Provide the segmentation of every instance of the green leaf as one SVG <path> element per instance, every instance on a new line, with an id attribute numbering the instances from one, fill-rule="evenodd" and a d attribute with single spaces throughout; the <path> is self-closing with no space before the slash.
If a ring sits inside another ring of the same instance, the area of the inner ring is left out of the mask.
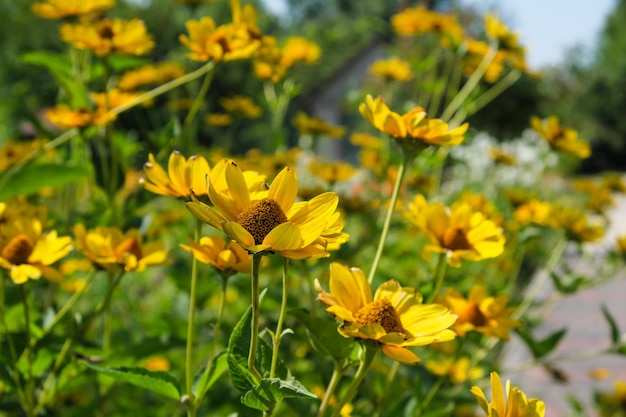
<path id="1" fill-rule="evenodd" d="M 530 333 L 522 329 L 518 329 L 517 332 L 527 345 L 531 351 L 535 359 L 544 357 L 554 350 L 567 331 L 567 327 L 554 332 L 542 340 L 535 340 Z"/>
<path id="2" fill-rule="evenodd" d="M 247 392 L 253 387 L 256 382 L 256 379 L 252 373 L 248 369 L 247 364 L 243 364 L 232 354 L 227 353 L 227 360 L 229 373 L 232 384 L 239 390 L 243 392 Z"/>
<path id="3" fill-rule="evenodd" d="M 233 329 L 226 352 L 229 372 L 231 381 L 236 388 L 244 392 L 250 390 L 256 382 L 254 377 L 247 368 L 247 360 L 250 347 L 251 321 L 251 317 L 252 311 L 250 306 Z"/>
<path id="4" fill-rule="evenodd" d="M 246 393 L 242 398 L 242 403 L 251 408 L 263 411 L 267 411 L 273 408 L 275 404 L 283 399 L 290 398 L 317 398 L 317 396 L 309 391 L 299 382 L 292 378 L 288 380 L 284 380 L 277 378 L 264 379 L 251 390 Z"/>
<path id="5" fill-rule="evenodd" d="M 609 325 L 610 329 L 611 340 L 612 344 L 618 343 L 620 339 L 620 332 L 617 323 L 610 313 L 604 304 L 601 308 L 604 317 Z"/>
<path id="6" fill-rule="evenodd" d="M 335 361 L 341 361 L 349 357 L 353 344 L 353 340 L 340 335 L 337 330 L 337 322 L 328 315 L 321 318 L 313 316 L 305 309 L 293 309 L 288 312 L 303 323 L 310 335 L 313 346 Z"/>
<path id="7" fill-rule="evenodd" d="M 25 166 L 12 177 L 4 188 L 0 189 L 0 200 L 5 200 L 13 196 L 29 195 L 35 193 L 44 188 L 49 187 L 56 187 L 68 183 L 78 181 L 86 177 L 86 172 L 83 168 L 52 164 L 34 164 Z"/>
<path id="8" fill-rule="evenodd" d="M 181 397 L 181 391 L 179 383 L 174 377 L 167 373 L 162 371 L 150 371 L 144 368 L 136 367 L 114 367 L 108 368 L 98 366 L 85 362 L 88 367 L 100 373 L 111 377 L 119 381 L 126 382 L 142 388 L 146 389 L 173 399 L 179 401 Z"/>
<path id="9" fill-rule="evenodd" d="M 197 375 L 194 380 L 192 391 L 196 398 L 203 398 L 206 393 L 228 368 L 227 355 L 222 351 L 213 361 L 208 373 L 204 367 Z"/>
<path id="10" fill-rule="evenodd" d="M 566 281 L 558 277 L 556 273 L 552 273 L 551 276 L 553 283 L 560 293 L 568 295 L 576 293 L 582 286 L 586 284 L 588 280 L 584 277 L 578 277 L 571 279 L 567 282 Z"/>

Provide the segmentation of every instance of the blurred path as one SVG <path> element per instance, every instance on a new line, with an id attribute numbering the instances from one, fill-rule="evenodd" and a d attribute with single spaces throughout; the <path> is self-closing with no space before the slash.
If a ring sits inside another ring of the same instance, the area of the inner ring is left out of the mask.
<path id="1" fill-rule="evenodd" d="M 605 305 L 617 323 L 622 334 L 626 334 L 626 268 L 618 273 L 618 278 L 605 284 L 562 299 L 548 311 L 544 323 L 538 328 L 535 337 L 539 339 L 567 326 L 568 331 L 554 352 L 550 354 L 551 358 L 577 355 L 607 347 L 610 343 L 610 332 L 609 327 L 601 312 L 601 306 Z M 592 404 L 594 390 L 612 391 L 616 379 L 626 380 L 626 356 L 605 355 L 598 357 L 561 364 L 556 367 L 565 374 L 569 382 L 561 383 L 554 380 L 548 371 L 538 366 L 524 371 L 504 372 L 502 380 L 511 379 L 512 384 L 521 388 L 528 396 L 542 399 L 546 404 L 546 417 L 568 417 L 571 409 L 567 401 L 568 396 L 573 396 L 587 406 Z M 626 197 L 620 196 L 617 200 L 617 205 L 609 214 L 612 222 L 604 240 L 598 244 L 598 251 L 613 245 L 617 236 L 626 234 Z M 528 361 L 532 357 L 519 337 L 513 335 L 504 352 L 503 370 L 512 369 L 518 364 Z M 610 373 L 605 380 L 595 380 L 590 377 L 590 371 L 605 367 Z M 589 417 L 597 417 L 594 408 L 588 407 Z M 543 296 L 548 296 L 553 288 L 545 288 Z"/>

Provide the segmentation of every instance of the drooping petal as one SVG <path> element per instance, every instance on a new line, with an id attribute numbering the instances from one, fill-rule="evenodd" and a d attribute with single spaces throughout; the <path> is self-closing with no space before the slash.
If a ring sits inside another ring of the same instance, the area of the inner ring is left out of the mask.
<path id="1" fill-rule="evenodd" d="M 222 225 L 222 230 L 226 233 L 228 237 L 245 247 L 250 247 L 255 245 L 255 241 L 253 236 L 242 226 L 235 222 L 223 222 Z"/>
<path id="2" fill-rule="evenodd" d="M 222 224 L 226 219 L 217 211 L 211 207 L 196 200 L 195 201 L 187 202 L 186 205 L 187 209 L 198 219 L 202 221 L 211 225 L 219 230 L 222 230 Z"/>
<path id="3" fill-rule="evenodd" d="M 399 346 L 384 344 L 382 346 L 382 350 L 385 355 L 404 364 L 410 365 L 414 365 L 420 361 L 420 358 L 411 351 L 409 349 Z"/>

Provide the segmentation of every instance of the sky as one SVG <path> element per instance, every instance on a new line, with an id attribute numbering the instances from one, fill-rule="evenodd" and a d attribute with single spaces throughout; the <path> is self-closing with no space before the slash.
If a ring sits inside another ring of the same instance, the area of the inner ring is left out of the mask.
<path id="1" fill-rule="evenodd" d="M 538 69 L 562 63 L 568 50 L 576 46 L 582 46 L 588 50 L 592 50 L 601 31 L 606 18 L 615 7 L 618 0 L 460 0 L 462 4 L 474 5 L 486 11 L 495 7 L 510 29 L 519 34 L 521 43 L 527 47 L 527 64 L 532 69 Z M 264 0 L 270 9 L 279 12 L 285 12 L 284 0 Z"/>

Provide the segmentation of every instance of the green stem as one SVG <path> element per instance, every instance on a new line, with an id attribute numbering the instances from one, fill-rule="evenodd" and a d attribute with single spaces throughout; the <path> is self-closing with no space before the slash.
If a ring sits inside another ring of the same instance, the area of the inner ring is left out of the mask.
<path id="1" fill-rule="evenodd" d="M 183 122 L 182 129 L 182 133 L 186 132 L 193 121 L 195 117 L 202 105 L 205 97 L 207 93 L 213 77 L 214 71 L 212 70 L 216 67 L 212 66 L 210 70 L 206 72 L 205 76 L 199 91 L 188 113 Z"/>
<path id="2" fill-rule="evenodd" d="M 193 361 L 193 352 L 194 336 L 197 289 L 198 262 L 195 256 L 192 259 L 191 277 L 188 320 L 186 351 L 185 372 L 186 393 L 188 397 L 187 402 L 188 417 L 194 417 L 196 414 L 196 403 L 193 394 L 193 373 L 192 369 Z M 197 219 L 194 235 L 194 241 L 198 242 L 200 238 L 202 223 Z"/>
<path id="3" fill-rule="evenodd" d="M 441 119 L 445 121 L 450 120 L 481 80 L 484 74 L 496 55 L 497 48 L 493 46 L 490 46 L 489 50 L 485 55 L 479 65 L 451 102 L 447 106 L 442 115 Z"/>
<path id="4" fill-rule="evenodd" d="M 335 361 L 332 375 L 326 390 L 316 417 L 323 417 L 330 400 L 332 397 L 344 373 L 344 367 L 340 365 L 337 361 Z"/>
<path id="5" fill-rule="evenodd" d="M 273 340 L 273 348 L 270 372 L 269 378 L 274 378 L 276 366 L 278 359 L 278 353 L 282 335 L 282 329 L 286 312 L 288 294 L 287 285 L 288 268 L 289 262 L 287 258 L 283 258 L 282 290 L 282 298 L 279 318 Z"/>
<path id="6" fill-rule="evenodd" d="M 447 270 L 446 253 L 441 253 L 438 258 L 436 269 L 434 275 L 435 279 L 432 291 L 429 296 L 426 303 L 429 304 L 435 300 L 439 293 L 443 283 Z"/>
<path id="7" fill-rule="evenodd" d="M 399 168 L 391 198 L 381 234 L 380 237 L 377 250 L 368 277 L 368 281 L 371 285 L 380 261 L 385 244 L 391 221 L 392 216 L 398 199 L 400 189 L 406 172 L 408 168 L 408 164 L 412 161 L 412 157 L 405 154 L 404 155 L 403 161 Z"/>
<path id="8" fill-rule="evenodd" d="M 259 329 L 259 315 L 260 311 L 259 288 L 259 277 L 260 263 L 263 256 L 259 254 L 253 254 L 251 274 L 251 302 L 252 314 L 251 331 L 250 346 L 248 360 L 248 369 L 259 382 L 263 379 L 255 366 L 255 361 Z"/>
<path id="9" fill-rule="evenodd" d="M 469 115 L 476 113 L 503 92 L 515 83 L 521 76 L 521 71 L 517 70 L 511 70 L 505 77 L 501 79 L 494 85 L 476 99 L 473 104 L 471 111 Z"/>
<path id="10" fill-rule="evenodd" d="M 38 401 L 34 409 L 34 415 L 39 415 L 44 407 L 54 396 L 54 391 L 57 373 L 58 373 L 63 362 L 68 353 L 72 343 L 72 338 L 68 337 L 61 349 L 53 365 L 52 370 L 48 374 L 43 384 L 42 392 Z"/>
<path id="11" fill-rule="evenodd" d="M 32 371 L 32 364 L 33 366 L 32 356 L 27 356 L 27 376 L 26 387 L 24 391 L 25 404 L 25 412 L 27 416 L 33 416 L 34 398 L 34 381 Z M 32 337 L 31 328 L 31 322 L 28 301 L 28 296 L 25 289 L 25 284 L 19 285 L 24 311 L 26 330 L 26 335 L 27 345 L 31 344 Z"/>
<path id="12" fill-rule="evenodd" d="M 355 394 L 373 361 L 379 348 L 374 348 L 362 345 L 362 357 L 358 368 L 354 376 L 352 381 L 340 402 L 338 404 L 331 417 L 338 417 L 340 414 L 343 407 L 350 402 Z"/>
<path id="13" fill-rule="evenodd" d="M 435 383 L 431 388 L 426 396 L 417 408 L 415 412 L 414 417 L 418 417 L 422 415 L 422 413 L 425 409 L 430 403 L 440 388 L 443 383 L 447 378 L 447 373 L 439 377 Z"/>
<path id="14" fill-rule="evenodd" d="M 12 363 L 17 364 L 17 353 L 14 342 L 6 322 L 4 313 L 5 289 L 5 277 L 0 275 L 0 324 L 8 342 L 9 350 Z M 11 373 L 14 380 L 18 396 L 21 404 L 26 405 L 26 399 L 19 375 L 18 369 L 14 369 Z M 0 342 L 2 342 L 2 338 L 0 338 Z"/>
<path id="15" fill-rule="evenodd" d="M 429 196 L 438 194 L 441 186 L 444 168 L 446 159 L 450 151 L 450 146 L 440 146 L 435 152 L 438 154 L 436 160 L 438 164 L 435 171 L 432 176 L 433 181 L 429 189 Z"/>

